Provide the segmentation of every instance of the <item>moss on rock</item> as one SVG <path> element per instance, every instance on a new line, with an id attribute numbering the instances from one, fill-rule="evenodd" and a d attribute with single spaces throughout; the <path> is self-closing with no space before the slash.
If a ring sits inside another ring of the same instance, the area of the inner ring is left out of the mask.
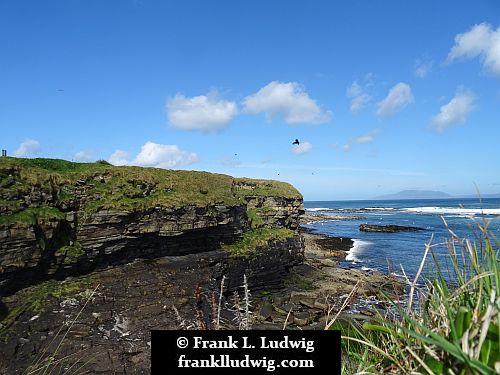
<path id="1" fill-rule="evenodd" d="M 63 264 L 71 264 L 76 262 L 81 256 L 85 255 L 85 252 L 79 242 L 76 242 L 72 245 L 70 245 L 64 246 L 55 251 L 55 255 L 58 256 L 64 257 Z"/>
<path id="2" fill-rule="evenodd" d="M 245 233 L 240 240 L 230 245 L 223 245 L 224 250 L 235 256 L 251 256 L 260 247 L 264 246 L 273 240 L 281 240 L 292 237 L 297 234 L 294 231 L 282 228 L 274 228 L 262 227 Z"/>
<path id="3" fill-rule="evenodd" d="M 84 291 L 95 287 L 96 281 L 90 276 L 81 277 L 76 280 L 62 281 L 50 280 L 22 290 L 13 296 L 7 297 L 3 301 L 7 303 L 14 302 L 14 307 L 11 308 L 6 316 L 0 318 L 0 337 L 7 333 L 9 327 L 18 319 L 20 315 L 26 312 L 36 314 L 44 310 L 50 299 L 58 299 L 78 294 Z"/>

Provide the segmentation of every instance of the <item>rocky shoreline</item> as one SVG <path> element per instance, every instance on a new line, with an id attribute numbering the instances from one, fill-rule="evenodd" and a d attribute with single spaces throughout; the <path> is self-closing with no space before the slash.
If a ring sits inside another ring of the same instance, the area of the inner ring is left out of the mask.
<path id="1" fill-rule="evenodd" d="M 255 329 L 281 329 L 285 326 L 290 329 L 324 329 L 328 321 L 337 313 L 348 297 L 351 298 L 337 319 L 341 323 L 354 320 L 360 321 L 369 320 L 375 313 L 387 307 L 387 303 L 381 301 L 380 291 L 384 291 L 390 294 L 394 288 L 395 279 L 377 272 L 342 268 L 338 266 L 338 262 L 344 259 L 347 253 L 355 242 L 348 238 L 330 237 L 316 234 L 305 228 L 301 228 L 301 233 L 305 241 L 304 264 L 292 268 L 285 281 L 286 286 L 283 290 L 260 297 L 257 305 Z"/>
<path id="2" fill-rule="evenodd" d="M 4 300 L 10 306 L 17 306 L 25 300 L 35 301 L 43 297 L 44 311 L 39 313 L 25 312 L 19 315 L 7 334 L 3 336 L 0 354 L 1 373 L 21 373 L 41 353 L 52 353 L 59 344 L 58 357 L 77 356 L 76 362 L 85 362 L 88 373 L 126 373 L 149 374 L 150 329 L 198 329 L 202 328 L 213 329 L 214 302 L 218 301 L 222 277 L 228 270 L 224 265 L 227 254 L 222 251 L 210 252 L 141 260 L 91 273 L 86 276 L 41 284 L 24 290 Z M 379 299 L 381 290 L 392 291 L 394 279 L 379 273 L 337 267 L 353 244 L 352 239 L 321 236 L 301 228 L 301 237 L 305 244 L 304 260 L 281 274 L 284 282 L 280 285 L 263 285 L 250 280 L 251 306 L 251 329 L 324 329 L 328 321 L 347 303 L 337 321 L 341 323 L 354 320 L 362 322 L 388 306 Z M 243 280 L 237 281 L 240 275 L 236 272 L 226 280 L 222 298 L 221 329 L 238 329 L 238 323 L 235 319 L 234 292 L 239 293 L 241 302 Z M 229 268 L 234 272 L 240 269 L 263 269 L 262 264 L 243 259 L 241 265 L 233 264 Z M 273 264 L 280 264 L 280 257 L 290 252 L 284 247 L 273 256 Z M 67 336 L 60 331 L 65 332 L 66 326 L 70 328 Z"/>

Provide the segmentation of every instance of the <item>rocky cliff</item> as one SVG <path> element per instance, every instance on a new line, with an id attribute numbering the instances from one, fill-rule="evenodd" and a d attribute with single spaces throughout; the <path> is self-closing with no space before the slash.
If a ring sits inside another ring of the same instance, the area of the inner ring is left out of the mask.
<path id="1" fill-rule="evenodd" d="M 86 164 L 47 159 L 25 159 L 1 158 L 0 166 L 0 295 L 10 294 L 38 280 L 82 274 L 112 265 L 125 263 L 137 258 L 151 258 L 211 251 L 239 240 L 254 227 L 284 228 L 294 231 L 298 228 L 298 219 L 303 210 L 302 198 L 299 193 L 288 184 L 272 181 L 241 179 L 201 172 L 171 171 L 133 167 L 113 167 L 104 163 Z"/>
<path id="2" fill-rule="evenodd" d="M 149 333 L 151 329 L 178 328 L 180 318 L 192 323 L 202 299 L 207 325 L 211 322 L 210 302 L 224 278 L 224 300 L 241 288 L 244 274 L 251 292 L 266 291 L 281 287 L 289 268 L 302 262 L 304 254 L 304 240 L 298 233 L 299 216 L 303 213 L 303 198 L 290 184 L 274 181 L 244 179 L 204 172 L 174 171 L 134 167 L 113 167 L 106 163 L 73 163 L 60 160 L 0 158 L 0 338 L 3 343 L 0 352 L 0 372 L 17 373 L 23 370 L 45 351 L 50 353 L 50 344 L 60 328 L 72 323 L 72 328 L 61 345 L 58 355 L 65 356 L 80 350 L 89 350 L 88 355 L 97 357 L 86 365 L 90 372 L 111 373 L 149 373 Z"/>

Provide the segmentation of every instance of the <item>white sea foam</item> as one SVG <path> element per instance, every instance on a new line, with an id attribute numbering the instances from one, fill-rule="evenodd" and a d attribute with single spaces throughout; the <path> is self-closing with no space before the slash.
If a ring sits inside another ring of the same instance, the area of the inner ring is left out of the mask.
<path id="1" fill-rule="evenodd" d="M 468 215 L 500 215 L 500 208 L 491 208 L 487 209 L 473 208 L 467 208 L 445 207 L 414 207 L 410 208 L 404 208 L 403 210 L 411 212 L 421 213 L 442 214 Z"/>
<path id="2" fill-rule="evenodd" d="M 335 209 L 327 208 L 306 208 L 305 211 L 314 212 L 333 212 L 337 211 Z"/>
<path id="3" fill-rule="evenodd" d="M 362 265 L 361 270 L 366 271 L 377 271 L 377 269 L 376 268 L 372 268 L 363 266 Z"/>
<path id="4" fill-rule="evenodd" d="M 307 222 L 304 224 L 308 225 L 317 224 L 322 225 L 326 224 L 324 223 L 330 221 L 328 220 L 321 220 L 319 221 L 313 221 Z"/>
<path id="5" fill-rule="evenodd" d="M 368 246 L 372 244 L 372 242 L 355 239 L 353 239 L 354 244 L 352 248 L 348 251 L 345 259 L 348 261 L 358 262 L 362 262 L 362 260 L 358 258 L 363 252 L 364 249 Z"/>
<path id="6" fill-rule="evenodd" d="M 362 210 L 371 211 L 393 211 L 397 210 L 395 208 L 387 207 L 367 207 L 362 209 Z"/>

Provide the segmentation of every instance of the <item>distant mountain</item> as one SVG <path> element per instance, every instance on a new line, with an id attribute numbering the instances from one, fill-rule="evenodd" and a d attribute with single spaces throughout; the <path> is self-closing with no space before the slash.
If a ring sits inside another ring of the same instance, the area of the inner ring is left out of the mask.
<path id="1" fill-rule="evenodd" d="M 397 193 L 393 194 L 384 195 L 376 197 L 373 199 L 384 200 L 389 200 L 418 199 L 440 199 L 453 198 L 452 196 L 446 193 L 440 191 L 422 190 L 404 190 Z"/>

